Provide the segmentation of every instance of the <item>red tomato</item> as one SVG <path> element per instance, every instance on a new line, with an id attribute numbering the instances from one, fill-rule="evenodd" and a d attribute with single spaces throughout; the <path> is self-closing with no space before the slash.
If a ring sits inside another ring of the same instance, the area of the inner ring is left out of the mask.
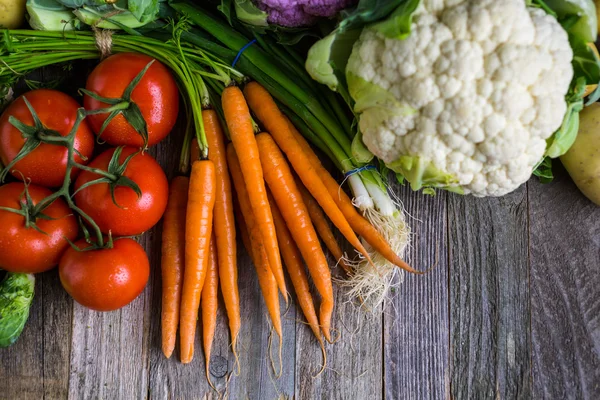
<path id="1" fill-rule="evenodd" d="M 78 223 L 72 212 L 62 199 L 57 199 L 42 212 L 54 220 L 36 218 L 35 223 L 45 234 L 25 225 L 25 217 L 9 211 L 0 210 L 0 268 L 11 272 L 30 273 L 36 273 L 48 270 L 57 265 L 61 256 L 70 245 L 65 238 L 74 241 L 78 234 Z M 25 186 L 20 181 L 0 186 L 0 207 L 19 209 L 25 200 L 24 194 Z M 34 185 L 29 185 L 28 190 L 34 205 L 51 194 L 50 190 Z"/>
<path id="2" fill-rule="evenodd" d="M 172 129 L 176 121 L 179 109 L 179 98 L 177 85 L 168 68 L 156 60 L 147 71 L 132 93 L 131 99 L 139 108 L 147 124 L 148 136 L 148 146 L 156 144 L 165 138 Z M 146 66 L 153 59 L 145 55 L 133 53 L 120 53 L 110 57 L 103 61 L 92 71 L 87 80 L 86 89 L 105 98 L 121 98 L 125 90 L 131 82 Z M 101 139 L 114 146 L 125 145 L 140 147 L 144 145 L 143 138 L 121 114 L 115 117 L 107 126 L 102 134 Z M 108 113 L 88 116 L 93 131 L 99 133 Z M 87 95 L 84 98 L 84 105 L 87 110 L 94 110 L 110 106 Z"/>
<path id="3" fill-rule="evenodd" d="M 153 227 L 160 219 L 165 210 L 168 196 L 168 184 L 166 176 L 159 164 L 147 153 L 138 153 L 130 161 L 123 175 L 139 185 L 142 193 L 140 197 L 129 187 L 116 185 L 114 189 L 114 195 L 117 205 L 113 201 L 109 183 L 102 183 L 91 185 L 77 192 L 75 199 L 76 204 L 97 223 L 103 233 L 111 232 L 116 236 L 137 235 Z M 110 149 L 101 154 L 88 165 L 88 166 L 106 171 L 115 149 Z M 75 183 L 75 192 L 86 183 L 99 178 L 97 174 L 86 171 L 82 171 Z M 119 159 L 120 164 L 130 155 L 137 152 L 137 148 L 125 147 Z"/>
<path id="4" fill-rule="evenodd" d="M 132 239 L 125 238 L 115 240 L 113 248 L 83 251 L 70 248 L 65 252 L 60 261 L 59 268 L 59 274 L 62 285 L 75 301 L 88 308 L 99 311 L 113 311 L 128 304 L 141 294 L 148 281 L 150 268 L 148 258 L 143 248 Z M 91 245 L 82 240 L 75 244 L 81 249 L 85 249 Z"/>
<path id="5" fill-rule="evenodd" d="M 23 146 L 25 142 L 21 132 L 9 122 L 9 117 L 12 116 L 29 126 L 34 126 L 33 118 L 23 99 L 24 96 L 33 107 L 43 125 L 48 129 L 58 132 L 61 136 L 67 136 L 70 132 L 77 117 L 77 111 L 80 106 L 73 98 L 57 90 L 39 89 L 27 93 L 15 100 L 4 112 L 0 118 L 0 160 L 5 166 L 15 158 Z M 47 187 L 59 187 L 63 184 L 68 158 L 67 148 L 61 145 L 57 145 L 42 143 L 23 159 L 16 163 L 11 172 L 17 179 L 22 179 L 22 175 L 26 178 L 30 178 L 32 183 Z M 77 131 L 75 139 L 75 148 L 86 158 L 92 155 L 95 139 L 85 119 Z M 75 160 L 79 163 L 85 163 L 79 155 L 75 152 Z M 78 170 L 74 169 L 71 174 L 73 179 Z"/>

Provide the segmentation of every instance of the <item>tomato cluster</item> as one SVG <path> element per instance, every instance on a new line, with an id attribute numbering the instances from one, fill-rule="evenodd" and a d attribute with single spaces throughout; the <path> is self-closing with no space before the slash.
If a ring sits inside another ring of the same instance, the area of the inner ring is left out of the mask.
<path id="1" fill-rule="evenodd" d="M 162 167 L 144 150 L 165 138 L 174 126 L 177 117 L 179 101 L 177 86 L 167 67 L 144 55 L 123 53 L 112 56 L 100 63 L 88 78 L 82 109 L 75 99 L 59 91 L 46 89 L 33 90 L 16 99 L 0 116 L 0 161 L 5 168 L 0 167 L 2 182 L 8 173 L 18 181 L 0 185 L 0 268 L 12 272 L 36 273 L 46 271 L 58 265 L 61 282 L 68 293 L 82 305 L 100 311 L 114 310 L 128 304 L 143 291 L 149 276 L 149 261 L 142 247 L 128 236 L 138 235 L 153 227 L 161 218 L 167 204 L 168 182 Z M 96 138 L 113 146 L 93 157 Z M 84 238 L 78 241 L 81 225 Z"/>

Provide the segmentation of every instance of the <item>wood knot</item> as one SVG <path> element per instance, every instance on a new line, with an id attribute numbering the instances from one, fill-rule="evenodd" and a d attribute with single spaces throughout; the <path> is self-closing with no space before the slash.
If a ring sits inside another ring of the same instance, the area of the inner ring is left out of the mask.
<path id="1" fill-rule="evenodd" d="M 221 356 L 212 356 L 210 363 L 210 374 L 217 378 L 222 378 L 227 374 L 228 370 L 228 360 Z"/>

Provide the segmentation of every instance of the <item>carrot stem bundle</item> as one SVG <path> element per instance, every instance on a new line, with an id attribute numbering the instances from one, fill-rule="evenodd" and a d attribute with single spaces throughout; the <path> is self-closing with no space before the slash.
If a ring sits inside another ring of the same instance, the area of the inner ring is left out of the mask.
<path id="1" fill-rule="evenodd" d="M 222 99 L 223 109 L 226 121 L 240 166 L 245 182 L 251 183 L 247 188 L 249 200 L 263 243 L 269 261 L 269 265 L 277 281 L 279 288 L 287 302 L 287 293 L 276 235 L 271 212 L 268 203 L 262 169 L 259 159 L 258 150 L 249 109 L 243 94 L 239 87 L 231 86 L 223 90 Z"/>
<path id="2" fill-rule="evenodd" d="M 282 153 L 270 135 L 266 133 L 262 133 L 256 136 L 260 158 L 265 173 L 264 177 L 279 209 L 288 227 L 306 262 L 316 287 L 322 298 L 320 309 L 320 320 L 322 329 L 326 339 L 330 340 L 330 327 L 334 304 L 333 293 L 330 271 L 326 258 L 322 250 L 320 243 L 301 195 L 296 185 L 291 171 Z"/>
<path id="3" fill-rule="evenodd" d="M 213 222 L 213 211 L 215 200 L 215 168 L 211 160 L 194 161 L 192 168 L 188 196 L 185 239 L 185 267 L 180 316 L 180 353 L 182 363 L 188 363 L 192 361 L 194 350 L 194 342 L 197 319 L 202 290 L 208 265 L 210 244 Z"/>
<path id="4" fill-rule="evenodd" d="M 237 361 L 237 338 L 241 325 L 237 262 L 236 233 L 231 184 L 227 163 L 226 148 L 224 140 L 224 136 L 217 113 L 213 110 L 203 110 L 203 117 L 204 125 L 209 149 L 209 158 L 215 166 L 216 188 L 216 196 L 214 210 L 214 227 L 213 231 L 218 255 L 218 271 L 221 289 L 228 317 L 231 339 L 232 350 Z"/>
<path id="5" fill-rule="evenodd" d="M 370 256 L 358 238 L 325 186 L 314 167 L 300 147 L 289 126 L 288 121 L 279 109 L 271 96 L 266 89 L 256 82 L 251 82 L 246 85 L 244 92 L 250 107 L 273 137 L 288 158 L 294 169 L 306 187 L 318 202 L 330 219 L 351 244 L 356 249 L 370 262 Z"/>
<path id="6" fill-rule="evenodd" d="M 218 304 L 218 291 L 219 279 L 217 247 L 215 243 L 216 241 L 214 234 L 210 241 L 209 259 L 207 271 L 201 295 L 201 308 L 203 331 L 203 343 L 205 359 L 205 369 L 208 382 L 214 388 L 210 378 L 209 368 L 212 345 L 215 333 Z"/>
<path id="7" fill-rule="evenodd" d="M 169 198 L 163 219 L 162 245 L 161 258 L 162 294 L 161 326 L 162 334 L 162 351 L 168 359 L 174 351 L 179 322 L 180 304 L 183 279 L 185 256 L 185 235 L 186 211 L 188 199 L 189 178 L 181 176 L 177 176 L 171 181 Z"/>

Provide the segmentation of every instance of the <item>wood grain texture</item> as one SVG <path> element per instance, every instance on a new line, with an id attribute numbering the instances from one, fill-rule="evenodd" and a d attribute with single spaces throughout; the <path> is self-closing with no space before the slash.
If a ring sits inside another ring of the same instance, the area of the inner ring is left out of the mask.
<path id="1" fill-rule="evenodd" d="M 448 210 L 450 272 L 449 273 L 450 306 L 451 396 L 456 399 L 471 398 L 531 398 L 530 334 L 527 205 L 526 187 L 522 187 L 516 191 L 501 198 L 479 198 L 449 195 Z"/>
<path id="2" fill-rule="evenodd" d="M 43 275 L 52 274 L 52 271 L 36 276 L 35 296 L 28 321 L 20 337 L 10 348 L 0 349 L 0 399 L 6 400 L 13 399 L 39 399 L 44 397 L 44 358 L 51 356 L 44 351 L 44 305 L 45 299 L 43 293 Z"/>
<path id="3" fill-rule="evenodd" d="M 531 228 L 530 236 L 533 367 L 533 394 L 535 398 L 570 399 L 600 399 L 600 207 L 594 205 L 581 194 L 561 167 L 555 162 L 558 177 L 552 184 L 544 185 L 530 181 L 529 188 L 529 212 Z"/>
<path id="4" fill-rule="evenodd" d="M 409 188 L 396 186 L 395 189 L 403 200 L 407 215 L 407 222 L 411 226 L 412 238 L 407 257 L 408 263 L 421 271 L 435 265 L 434 269 L 423 277 L 410 274 L 402 274 L 403 281 L 392 296 L 391 302 L 384 312 L 384 378 L 386 399 L 442 399 L 447 397 L 449 377 L 449 360 L 448 345 L 449 341 L 448 290 L 447 206 L 447 193 L 441 192 L 434 197 L 412 192 Z"/>
<path id="5" fill-rule="evenodd" d="M 382 329 L 382 318 L 380 312 L 366 313 L 358 308 L 357 302 L 347 296 L 346 289 L 334 284 L 335 307 L 332 322 L 332 339 L 339 333 L 339 340 L 333 344 L 325 344 L 327 355 L 327 367 L 322 374 L 316 376 L 322 367 L 322 354 L 314 334 L 305 323 L 298 322 L 296 329 L 296 382 L 295 391 L 297 399 L 345 399 L 358 398 L 381 399 L 383 394 L 382 367 L 383 344 Z M 344 244 L 346 253 L 351 255 L 351 250 L 340 234 L 336 231 L 338 242 Z M 313 286 L 313 298 L 318 309 L 319 299 Z M 340 268 L 335 268 L 333 275 L 342 278 Z M 326 252 L 329 265 L 335 265 L 333 258 Z"/>
<path id="6" fill-rule="evenodd" d="M 69 383 L 69 372 L 73 310 L 72 302 L 64 289 L 63 289 L 56 271 L 51 271 L 40 276 L 42 284 L 41 283 L 43 318 L 43 376 L 44 398 L 53 399 L 67 398 Z"/>

